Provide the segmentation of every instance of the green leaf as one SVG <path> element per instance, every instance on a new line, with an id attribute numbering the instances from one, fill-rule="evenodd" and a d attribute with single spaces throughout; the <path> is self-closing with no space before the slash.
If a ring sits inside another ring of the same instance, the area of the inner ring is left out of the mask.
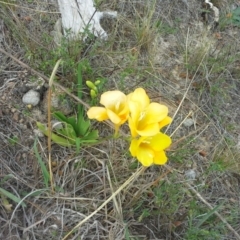
<path id="1" fill-rule="evenodd" d="M 211 216 L 221 207 L 222 207 L 225 202 L 224 200 L 221 204 L 215 207 L 204 216 L 199 222 L 196 226 L 198 228 Z"/>
<path id="2" fill-rule="evenodd" d="M 77 137 L 72 125 L 66 123 L 62 123 L 64 124 L 64 127 L 59 129 L 56 129 L 57 134 L 58 134 L 63 137 L 67 139 L 71 144 L 75 144 L 76 137 Z"/>
<path id="3" fill-rule="evenodd" d="M 94 130 L 90 132 L 85 136 L 84 137 L 83 139 L 84 141 L 89 140 L 96 140 L 98 137 L 98 131 L 96 130 Z"/>
<path id="4" fill-rule="evenodd" d="M 88 119 L 86 120 L 85 121 L 83 117 L 82 119 L 78 119 L 78 126 L 79 136 L 85 136 L 87 133 L 91 124 L 90 125 L 90 121 Z"/>
<path id="5" fill-rule="evenodd" d="M 58 111 L 56 112 L 54 112 L 53 115 L 56 119 L 62 122 L 67 122 L 67 118 L 62 112 Z"/>
<path id="6" fill-rule="evenodd" d="M 60 145 L 65 147 L 69 147 L 73 145 L 69 142 L 69 140 L 68 139 L 58 136 L 57 134 L 51 133 L 51 138 L 53 142 Z M 47 137 L 48 135 L 48 128 L 44 126 L 44 125 L 39 122 L 37 122 L 37 125 L 40 131 L 42 131 Z"/>
<path id="7" fill-rule="evenodd" d="M 77 121 L 75 117 L 69 117 L 66 122 L 71 125 L 72 125 L 72 126 L 74 130 L 76 134 L 78 129 Z"/>
<path id="8" fill-rule="evenodd" d="M 79 154 L 81 145 L 81 139 L 77 137 L 75 142 L 76 146 L 76 154 Z"/>
<path id="9" fill-rule="evenodd" d="M 71 125 L 72 125 L 72 128 L 73 126 L 75 132 L 77 133 L 78 129 L 78 127 L 77 122 L 75 117 L 69 117 L 69 118 L 64 115 L 63 113 L 59 112 L 54 112 L 53 115 L 55 118 L 63 123 L 67 123 Z"/>
<path id="10" fill-rule="evenodd" d="M 34 152 L 36 156 L 42 172 L 44 181 L 45 187 L 48 188 L 48 184 L 50 180 L 50 175 L 43 161 L 42 160 L 41 156 L 39 154 L 37 147 L 37 139 L 35 139 L 33 149 L 34 147 Z"/>
<path id="11" fill-rule="evenodd" d="M 22 203 L 21 200 L 22 201 L 21 199 L 11 193 L 6 190 L 2 188 L 0 188 L 0 193 L 10 199 L 17 203 L 21 203 L 22 206 L 25 207 L 26 207 L 26 205 L 23 201 Z"/>

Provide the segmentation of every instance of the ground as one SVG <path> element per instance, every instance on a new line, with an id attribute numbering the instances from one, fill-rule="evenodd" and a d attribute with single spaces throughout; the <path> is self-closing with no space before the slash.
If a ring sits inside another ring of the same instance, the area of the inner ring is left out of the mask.
<path id="1" fill-rule="evenodd" d="M 110 36 L 105 42 L 88 34 L 87 41 L 62 39 L 61 45 L 57 47 L 52 33 L 55 24 L 60 16 L 56 1 L 20 0 L 22 1 L 0 1 L 0 164 L 0 239 L 63 239 L 68 234 L 68 239 L 201 239 L 240 239 L 240 172 L 240 129 L 239 125 L 240 113 L 240 12 L 237 1 L 217 0 L 211 2 L 219 9 L 220 17 L 218 24 L 213 22 L 214 14 L 210 8 L 205 9 L 200 0 L 156 1 L 101 1 L 96 4 L 99 11 L 110 10 L 119 12 L 117 19 L 103 19 L 101 24 Z M 118 89 L 127 94 L 140 86 L 145 89 L 152 101 L 166 105 L 174 122 L 163 130 L 172 137 L 172 145 L 167 151 L 168 161 L 166 165 L 143 168 L 129 153 L 129 142 L 125 139 L 129 129 L 125 125 L 120 132 L 125 136 L 118 138 L 111 138 L 113 131 L 109 125 L 92 121 L 92 127 L 99 130 L 101 142 L 81 146 L 79 153 L 75 147 L 64 147 L 52 142 L 51 149 L 51 162 L 54 190 L 53 192 L 43 165 L 49 174 L 48 139 L 38 130 L 37 123 L 47 124 L 48 80 L 59 57 L 64 63 L 58 68 L 52 90 L 52 98 L 60 102 L 60 111 L 71 116 L 76 116 L 79 103 L 77 96 L 81 90 L 83 101 L 90 105 L 98 105 L 101 93 L 110 90 Z M 37 89 L 42 97 L 38 106 L 27 106 L 22 103 L 22 96 L 30 89 Z M 93 81 L 101 80 L 98 97 L 92 101 L 85 81 L 89 80 Z M 78 68 L 81 64 L 83 85 L 77 86 Z"/>

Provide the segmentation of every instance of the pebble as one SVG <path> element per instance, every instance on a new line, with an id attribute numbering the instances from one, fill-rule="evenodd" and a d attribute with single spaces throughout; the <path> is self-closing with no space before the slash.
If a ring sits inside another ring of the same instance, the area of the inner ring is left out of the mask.
<path id="1" fill-rule="evenodd" d="M 13 115 L 13 120 L 15 120 L 17 122 L 19 119 L 19 113 L 17 112 L 16 111 Z"/>
<path id="2" fill-rule="evenodd" d="M 25 93 L 22 99 L 22 100 L 25 105 L 29 105 L 29 104 L 33 106 L 35 106 L 39 103 L 40 99 L 40 93 L 36 91 L 32 90 L 30 90 L 26 93 Z"/>
<path id="3" fill-rule="evenodd" d="M 184 127 L 185 126 L 186 127 L 190 127 L 195 123 L 193 119 L 189 118 L 187 119 L 183 122 Z"/>
<path id="4" fill-rule="evenodd" d="M 187 170 L 185 173 L 185 177 L 189 180 L 195 180 L 196 178 L 196 173 L 194 169 L 189 169 L 191 170 Z"/>
<path id="5" fill-rule="evenodd" d="M 35 136 L 39 137 L 40 138 L 44 137 L 44 134 L 38 129 L 34 129 L 33 131 Z"/>

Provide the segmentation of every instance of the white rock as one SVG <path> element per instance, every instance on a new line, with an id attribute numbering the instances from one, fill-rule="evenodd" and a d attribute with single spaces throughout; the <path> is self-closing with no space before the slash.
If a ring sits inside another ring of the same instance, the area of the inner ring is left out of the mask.
<path id="1" fill-rule="evenodd" d="M 32 90 L 30 90 L 26 93 L 25 93 L 22 99 L 23 103 L 27 105 L 29 105 L 29 104 L 33 106 L 35 106 L 39 103 L 40 99 L 40 93 L 36 91 Z"/>
<path id="2" fill-rule="evenodd" d="M 191 169 L 189 171 L 188 169 L 185 173 L 185 177 L 189 180 L 195 180 L 196 178 L 196 174 L 195 170 Z"/>
<path id="3" fill-rule="evenodd" d="M 44 134 L 38 129 L 34 129 L 33 131 L 35 136 L 39 137 L 40 138 L 44 137 Z"/>
<path id="4" fill-rule="evenodd" d="M 185 126 L 186 127 L 190 127 L 195 123 L 193 119 L 189 118 L 187 119 L 183 122 L 184 127 Z"/>
<path id="5" fill-rule="evenodd" d="M 99 20 L 105 16 L 116 17 L 118 12 L 98 12 L 94 6 L 93 0 L 58 0 L 59 7 L 62 17 L 62 25 L 65 35 L 72 39 L 76 38 L 80 32 L 83 33 L 86 29 L 92 33 L 96 36 L 105 39 L 107 38 L 107 34 L 101 26 Z"/>

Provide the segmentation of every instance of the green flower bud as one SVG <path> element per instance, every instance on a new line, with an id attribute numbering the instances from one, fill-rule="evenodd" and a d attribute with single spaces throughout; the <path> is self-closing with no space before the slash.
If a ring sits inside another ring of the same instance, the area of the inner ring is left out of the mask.
<path id="1" fill-rule="evenodd" d="M 96 98 L 97 97 L 97 93 L 92 89 L 91 88 L 90 94 L 91 98 Z"/>
<path id="2" fill-rule="evenodd" d="M 86 84 L 89 88 L 95 90 L 93 91 L 97 91 L 97 87 L 95 86 L 93 82 L 89 81 L 86 81 Z"/>
<path id="3" fill-rule="evenodd" d="M 96 86 L 100 84 L 102 82 L 99 80 L 95 81 L 94 83 Z"/>

